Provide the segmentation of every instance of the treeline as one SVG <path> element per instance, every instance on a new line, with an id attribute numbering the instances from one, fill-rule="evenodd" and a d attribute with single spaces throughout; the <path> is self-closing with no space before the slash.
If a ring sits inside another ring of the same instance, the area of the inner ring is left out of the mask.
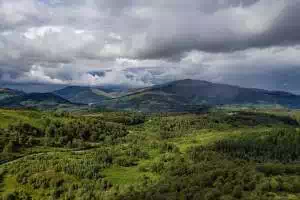
<path id="1" fill-rule="evenodd" d="M 226 130 L 230 128 L 230 124 L 223 123 L 222 121 L 219 121 L 211 118 L 207 115 L 192 115 L 186 114 L 188 115 L 170 116 L 165 116 L 163 115 L 154 117 L 147 122 L 147 127 L 151 130 L 159 133 L 159 136 L 163 139 L 178 137 L 188 134 L 192 133 L 195 130 L 207 129 Z"/>
<path id="2" fill-rule="evenodd" d="M 101 115 L 96 117 L 96 119 L 103 120 L 101 121 L 113 122 L 129 126 L 131 125 L 135 125 L 142 124 L 146 121 L 147 117 L 147 115 L 143 113 L 133 112 L 105 112 Z"/>
<path id="3" fill-rule="evenodd" d="M 277 126 L 281 125 L 292 126 L 298 126 L 299 124 L 296 120 L 288 116 L 282 116 L 269 114 L 265 113 L 254 112 L 238 111 L 240 112 L 224 113 L 220 115 L 220 113 L 216 113 L 209 116 L 214 119 L 227 124 L 231 124 L 233 127 L 248 126 L 246 127 L 252 126 L 256 126 L 260 125 L 265 126 Z"/>
<path id="4" fill-rule="evenodd" d="M 263 113 L 241 112 L 223 113 L 225 112 L 212 112 L 212 113 L 200 115 L 194 115 L 186 114 L 175 116 L 170 116 L 161 114 L 152 118 L 148 123 L 148 127 L 153 130 L 159 132 L 161 139 L 166 139 L 175 137 L 179 137 L 183 135 L 191 133 L 193 130 L 210 129 L 223 131 L 228 130 L 235 128 L 255 127 L 259 126 L 278 127 L 296 127 L 299 125 L 297 121 L 287 116 L 275 116 Z"/>
<path id="5" fill-rule="evenodd" d="M 263 163 L 256 166 L 256 170 L 265 174 L 268 176 L 285 175 L 300 175 L 300 164 L 290 164 L 272 163 Z"/>
<path id="6" fill-rule="evenodd" d="M 278 161 L 283 163 L 298 162 L 300 161 L 300 132 L 293 128 L 284 128 L 280 129 L 274 129 L 270 131 L 263 133 L 259 133 L 242 137 L 237 139 L 227 139 L 216 142 L 210 149 L 227 154 L 234 157 L 243 159 L 248 160 L 252 160 L 260 162 Z"/>

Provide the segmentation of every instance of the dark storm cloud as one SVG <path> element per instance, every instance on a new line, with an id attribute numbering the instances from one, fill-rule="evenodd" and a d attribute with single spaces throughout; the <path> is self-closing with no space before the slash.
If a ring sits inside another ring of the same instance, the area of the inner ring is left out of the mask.
<path id="1" fill-rule="evenodd" d="M 4 19 L 0 26 L 10 23 L 11 26 L 21 22 L 29 27 L 40 26 L 42 21 L 46 25 L 72 26 L 76 29 L 88 29 L 97 41 L 94 47 L 90 45 L 82 49 L 80 54 L 76 53 L 76 56 L 86 57 L 87 59 L 96 58 L 103 59 L 103 56 L 96 54 L 101 50 L 95 46 L 102 46 L 97 42 L 109 44 L 113 42 L 123 50 L 113 57 L 120 56 L 142 59 L 173 58 L 180 57 L 185 52 L 196 50 L 210 52 L 224 52 L 242 50 L 255 47 L 268 47 L 276 45 L 284 45 L 297 44 L 299 40 L 299 24 L 297 20 L 300 16 L 300 1 L 256 0 L 191 0 L 183 2 L 178 0 L 170 1 L 160 1 L 126 0 L 122 1 L 114 0 L 108 1 L 104 0 L 94 1 L 90 0 L 82 1 L 75 0 L 53 1 L 21 0 L 19 4 L 14 0 L 10 1 L 4 0 L 0 12 L 0 16 Z M 46 50 L 56 48 L 51 46 L 47 49 L 47 44 L 64 34 L 70 39 L 70 30 L 65 33 L 48 35 L 47 41 L 39 45 L 46 46 Z M 120 36 L 120 41 L 114 42 L 111 38 L 109 39 L 105 36 L 113 32 Z M 16 6 L 11 12 L 3 11 L 8 7 Z"/>
<path id="2" fill-rule="evenodd" d="M 37 83 L 72 84 L 92 85 L 116 83 L 120 84 L 144 86 L 182 78 L 195 78 L 213 81 L 220 81 L 249 86 L 257 79 L 261 87 L 281 88 L 286 72 L 298 72 L 300 67 L 299 49 L 300 33 L 300 0 L 169 0 L 164 1 L 158 0 L 46 0 L 0 0 L 0 82 Z M 288 76 L 292 85 L 296 85 L 297 78 Z M 243 77 L 251 77 L 252 82 L 248 79 Z M 271 72 L 276 74 L 270 77 Z"/>
<path id="3" fill-rule="evenodd" d="M 226 52 L 242 50 L 250 48 L 265 48 L 273 46 L 290 45 L 299 44 L 300 38 L 300 24 L 298 20 L 300 17 L 300 1 L 248 1 L 239 4 L 238 1 L 226 1 L 222 4 L 209 4 L 205 5 L 214 13 L 204 13 L 200 11 L 196 7 L 182 6 L 188 10 L 183 11 L 175 6 L 175 10 L 161 9 L 169 14 L 157 20 L 157 24 L 150 28 L 145 40 L 146 42 L 145 46 L 136 51 L 136 57 L 144 59 L 166 58 L 170 58 L 178 56 L 187 51 L 196 50 L 210 52 Z M 241 5 L 235 8 L 236 5 Z"/>
<path id="4" fill-rule="evenodd" d="M 296 1 L 292 3 L 289 3 L 289 5 L 283 9 L 279 16 L 275 19 L 273 24 L 269 31 L 264 32 L 266 33 L 261 34 L 260 38 L 257 39 L 257 44 L 254 43 L 254 45 L 265 47 L 265 46 L 276 45 L 290 45 L 299 44 L 300 38 L 300 25 L 299 21 L 300 15 L 300 1 Z"/>

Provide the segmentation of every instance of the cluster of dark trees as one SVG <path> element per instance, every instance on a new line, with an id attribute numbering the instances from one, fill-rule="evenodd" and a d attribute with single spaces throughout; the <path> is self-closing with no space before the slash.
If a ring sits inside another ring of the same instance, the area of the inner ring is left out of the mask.
<path id="1" fill-rule="evenodd" d="M 181 136 L 192 132 L 192 130 L 208 129 L 221 130 L 227 130 L 235 128 L 252 127 L 259 126 L 280 127 L 295 127 L 299 125 L 297 121 L 288 116 L 279 116 L 271 115 L 263 113 L 241 112 L 235 112 L 229 113 L 217 112 L 201 115 L 189 115 L 167 116 L 162 115 L 157 117 L 153 119 L 152 125 L 159 127 L 158 131 L 162 139 L 166 139 Z"/>
<path id="2" fill-rule="evenodd" d="M 73 148 L 73 143 L 75 139 L 85 142 L 102 142 L 115 143 L 119 139 L 127 135 L 128 131 L 124 125 L 92 119 L 83 118 L 81 119 L 73 120 L 69 122 L 50 121 L 45 130 L 45 136 L 48 140 L 47 141 L 49 146 L 63 146 L 67 145 Z"/>
<path id="3" fill-rule="evenodd" d="M 191 120 L 182 118 L 175 118 L 175 117 L 172 119 L 166 118 L 162 118 L 158 120 L 160 137 L 163 139 L 166 139 L 180 136 L 188 133 L 189 129 L 190 131 L 192 127 L 191 124 Z"/>
<path id="4" fill-rule="evenodd" d="M 253 160 L 261 162 L 276 161 L 287 163 L 290 162 L 296 162 L 300 161 L 300 132 L 293 128 L 286 128 L 282 129 L 274 129 L 268 132 L 255 134 L 238 139 L 228 139 L 219 141 L 214 144 L 211 148 L 216 151 L 231 155 L 231 156 L 247 160 Z"/>
<path id="5" fill-rule="evenodd" d="M 106 142 L 111 144 L 116 143 L 122 138 L 126 136 L 128 133 L 126 126 L 115 123 L 102 121 L 95 119 L 82 118 L 80 119 L 73 119 L 66 121 L 53 120 L 49 119 L 45 121 L 43 128 L 37 128 L 28 123 L 24 123 L 20 122 L 9 126 L 9 128 L 5 130 L 0 130 L 1 133 L 0 150 L 5 153 L 14 153 L 23 148 L 28 148 L 37 145 L 43 145 L 55 147 L 83 148 L 86 142 Z"/>
<path id="6" fill-rule="evenodd" d="M 298 126 L 299 124 L 296 120 L 288 116 L 283 116 L 273 115 L 265 113 L 254 112 L 238 111 L 240 112 L 225 113 L 221 114 L 217 113 L 213 115 L 209 115 L 209 117 L 220 122 L 232 125 L 233 127 L 248 126 L 257 126 L 259 125 L 268 126 L 277 125 L 275 126 L 281 125 L 294 126 Z"/>
<path id="7" fill-rule="evenodd" d="M 34 138 L 38 137 L 42 137 L 43 135 L 42 131 L 39 129 L 34 127 L 27 123 L 20 123 L 20 122 L 12 126 L 11 124 L 8 128 L 9 129 L 1 129 L 0 132 L 1 132 L 0 149 L 5 153 L 12 153 L 16 152 L 21 148 L 31 147 L 39 143 L 40 142 Z"/>
<path id="8" fill-rule="evenodd" d="M 268 176 L 286 175 L 300 175 L 300 165 L 298 164 L 291 164 L 273 163 L 263 163 L 256 166 L 256 170 L 265 174 Z"/>
<path id="9" fill-rule="evenodd" d="M 147 118 L 147 115 L 143 113 L 133 112 L 105 112 L 102 116 L 98 116 L 97 119 L 104 121 L 108 121 L 126 125 L 136 125 L 141 124 L 145 122 Z"/>

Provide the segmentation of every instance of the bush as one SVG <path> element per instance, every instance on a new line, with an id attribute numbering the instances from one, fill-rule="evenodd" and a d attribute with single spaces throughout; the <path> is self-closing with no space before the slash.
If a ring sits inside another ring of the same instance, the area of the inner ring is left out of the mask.
<path id="1" fill-rule="evenodd" d="M 35 127 L 30 124 L 21 122 L 18 122 L 20 123 L 10 125 L 9 127 L 9 131 L 17 133 L 17 135 L 21 135 L 30 136 L 40 137 L 44 136 L 44 133 L 39 129 Z"/>
<path id="2" fill-rule="evenodd" d="M 124 167 L 128 167 L 137 165 L 137 163 L 135 159 L 129 157 L 123 156 L 121 157 L 119 157 L 114 160 L 114 163 L 120 166 Z"/>
<path id="3" fill-rule="evenodd" d="M 112 164 L 113 162 L 113 156 L 110 150 L 105 149 L 101 149 L 97 151 L 96 152 L 96 161 L 102 163 L 100 164 L 105 164 L 103 165 L 108 166 Z"/>
<path id="4" fill-rule="evenodd" d="M 179 151 L 179 149 L 175 144 L 171 143 L 163 143 L 160 147 L 160 152 L 162 153 L 166 152 L 173 153 L 178 153 Z"/>
<path id="5" fill-rule="evenodd" d="M 238 186 L 235 186 L 232 193 L 233 197 L 237 198 L 241 198 L 243 193 L 243 190 L 241 186 L 240 185 L 236 185 Z"/>
<path id="6" fill-rule="evenodd" d="M 39 189 L 40 188 L 45 189 L 49 188 L 50 184 L 50 182 L 51 178 L 49 178 L 43 175 L 35 175 L 31 177 L 30 177 L 28 181 L 31 186 L 35 189 Z"/>
<path id="7" fill-rule="evenodd" d="M 3 195 L 3 200 L 17 200 L 17 197 L 15 192 L 11 193 L 9 193 L 4 196 Z"/>
<path id="8" fill-rule="evenodd" d="M 273 177 L 270 181 L 270 189 L 275 192 L 278 192 L 280 188 L 280 185 L 278 181 L 274 178 Z"/>
<path id="9" fill-rule="evenodd" d="M 133 146 L 129 146 L 128 149 L 127 151 L 126 149 L 126 155 L 132 158 L 144 159 L 148 159 L 149 157 L 149 156 L 148 152 L 141 150 L 141 148 L 136 145 L 131 145 Z"/>
<path id="10" fill-rule="evenodd" d="M 152 172 L 158 173 L 162 173 L 165 169 L 165 166 L 163 162 L 154 162 L 151 166 L 150 168 Z"/>
<path id="11" fill-rule="evenodd" d="M 207 200 L 214 200 L 219 199 L 220 195 L 221 197 L 221 193 L 220 191 L 216 189 L 211 189 L 213 190 L 208 191 L 206 194 L 204 199 Z"/>

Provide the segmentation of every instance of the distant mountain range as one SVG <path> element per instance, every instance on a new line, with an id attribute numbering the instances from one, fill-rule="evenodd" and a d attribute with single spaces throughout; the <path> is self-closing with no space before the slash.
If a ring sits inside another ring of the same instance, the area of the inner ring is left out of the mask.
<path id="1" fill-rule="evenodd" d="M 5 89 L 0 89 L 0 106 L 19 105 L 26 105 L 42 104 L 48 103 L 53 105 L 58 104 L 70 104 L 74 103 L 87 104 L 92 104 L 115 109 L 131 109 L 145 111 L 161 112 L 170 111 L 179 111 L 192 110 L 205 105 L 231 105 L 236 104 L 240 105 L 249 104 L 266 104 L 279 105 L 291 108 L 300 108 L 300 96 L 286 92 L 274 91 L 270 91 L 259 89 L 245 88 L 224 84 L 219 84 L 198 80 L 185 79 L 151 87 L 126 91 L 122 90 L 106 90 L 102 88 L 97 88 L 74 86 L 70 86 L 52 93 L 41 93 L 25 94 L 21 92 Z"/>

